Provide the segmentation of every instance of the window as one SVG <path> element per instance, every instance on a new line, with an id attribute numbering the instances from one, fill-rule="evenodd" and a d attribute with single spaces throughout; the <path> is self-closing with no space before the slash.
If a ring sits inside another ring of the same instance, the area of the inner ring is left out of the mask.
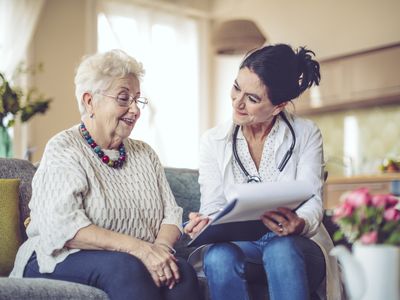
<path id="1" fill-rule="evenodd" d="M 195 19 L 156 11 L 146 8 L 129 4 L 106 2 L 100 2 L 98 13 L 98 51 L 103 52 L 116 48 L 120 48 L 143 63 L 146 73 L 141 84 L 142 94 L 149 98 L 149 104 L 142 112 L 141 117 L 133 131 L 131 137 L 145 141 L 153 147 L 159 156 L 164 166 L 198 168 L 198 149 L 200 116 L 199 111 L 200 94 L 199 89 L 199 25 Z"/>

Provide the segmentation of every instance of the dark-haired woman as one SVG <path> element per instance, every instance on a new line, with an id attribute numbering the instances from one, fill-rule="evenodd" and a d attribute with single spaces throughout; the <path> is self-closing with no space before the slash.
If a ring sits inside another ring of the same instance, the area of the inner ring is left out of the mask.
<path id="1" fill-rule="evenodd" d="M 261 220 L 270 231 L 257 241 L 212 244 L 204 253 L 203 269 L 207 279 L 212 299 L 248 299 L 247 282 L 252 280 L 251 277 L 267 282 L 270 299 L 309 299 L 317 296 L 321 299 L 341 299 L 341 288 L 336 260 L 328 255 L 333 245 L 322 223 L 323 209 L 321 197 L 323 182 L 323 147 L 321 133 L 314 123 L 291 114 L 285 110 L 286 105 L 314 84 L 318 85 L 320 80 L 319 64 L 313 58 L 314 53 L 304 48 L 294 51 L 289 45 L 279 44 L 261 48 L 250 53 L 241 64 L 231 92 L 233 112 L 233 121 L 216 127 L 205 133 L 202 139 L 200 154 L 199 181 L 201 188 L 201 208 L 199 213 L 190 213 L 190 223 L 184 229 L 190 236 L 201 230 L 207 223 L 209 219 L 203 217 L 226 205 L 230 184 L 257 181 L 269 182 L 291 180 L 299 180 L 308 181 L 313 187 L 314 197 L 294 213 L 287 208 L 279 208 L 275 211 L 263 213 Z M 250 269 L 256 270 L 256 276 L 247 276 Z M 292 147 L 293 152 L 288 160 L 287 153 Z"/>

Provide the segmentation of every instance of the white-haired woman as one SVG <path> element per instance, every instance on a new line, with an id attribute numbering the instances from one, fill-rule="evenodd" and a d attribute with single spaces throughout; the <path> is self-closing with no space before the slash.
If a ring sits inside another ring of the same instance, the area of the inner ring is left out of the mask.
<path id="1" fill-rule="evenodd" d="M 48 142 L 39 167 L 32 181 L 31 221 L 27 229 L 28 240 L 20 247 L 11 277 L 39 277 L 78 282 L 102 289 L 113 299 L 193 299 L 197 297 L 198 281 L 190 265 L 174 256 L 174 243 L 180 238 L 182 209 L 176 204 L 158 157 L 148 144 L 128 138 L 140 116 L 140 108 L 148 102 L 141 94 L 139 81 L 144 73 L 142 65 L 121 50 L 115 50 L 105 53 L 92 55 L 84 59 L 78 68 L 75 79 L 76 93 L 82 123 L 59 133 Z"/>

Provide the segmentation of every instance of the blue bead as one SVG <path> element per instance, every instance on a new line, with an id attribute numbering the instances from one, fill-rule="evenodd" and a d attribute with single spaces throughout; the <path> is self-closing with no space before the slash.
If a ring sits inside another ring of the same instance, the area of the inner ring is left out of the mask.
<path id="1" fill-rule="evenodd" d="M 91 144 L 95 141 L 90 137 L 91 138 L 87 139 L 87 141 L 90 145 Z"/>
<path id="2" fill-rule="evenodd" d="M 96 146 L 94 149 L 95 152 L 98 153 L 102 150 L 101 149 L 99 146 Z"/>

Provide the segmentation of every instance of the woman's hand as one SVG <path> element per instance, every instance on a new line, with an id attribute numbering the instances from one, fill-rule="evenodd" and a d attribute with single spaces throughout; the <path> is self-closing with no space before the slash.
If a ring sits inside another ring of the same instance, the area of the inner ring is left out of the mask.
<path id="1" fill-rule="evenodd" d="M 133 253 L 132 251 L 131 253 L 140 259 L 144 264 L 149 271 L 155 283 L 158 287 L 167 286 L 172 289 L 174 285 L 178 282 L 180 278 L 179 269 L 177 265 L 177 260 L 174 255 L 170 253 L 170 249 L 165 245 L 156 243 L 152 244 L 147 242 L 142 242 L 139 248 Z"/>
<path id="2" fill-rule="evenodd" d="M 192 238 L 197 233 L 201 231 L 208 223 L 209 222 L 209 218 L 199 213 L 191 212 L 189 215 L 189 220 L 188 224 L 184 227 L 184 232 L 187 234 Z"/>
<path id="3" fill-rule="evenodd" d="M 297 216 L 298 215 L 287 208 L 281 207 L 275 211 L 271 211 L 265 212 L 261 218 L 266 227 L 280 236 L 292 235 L 296 235 L 300 234 L 303 230 L 305 225 L 305 220 Z"/>

